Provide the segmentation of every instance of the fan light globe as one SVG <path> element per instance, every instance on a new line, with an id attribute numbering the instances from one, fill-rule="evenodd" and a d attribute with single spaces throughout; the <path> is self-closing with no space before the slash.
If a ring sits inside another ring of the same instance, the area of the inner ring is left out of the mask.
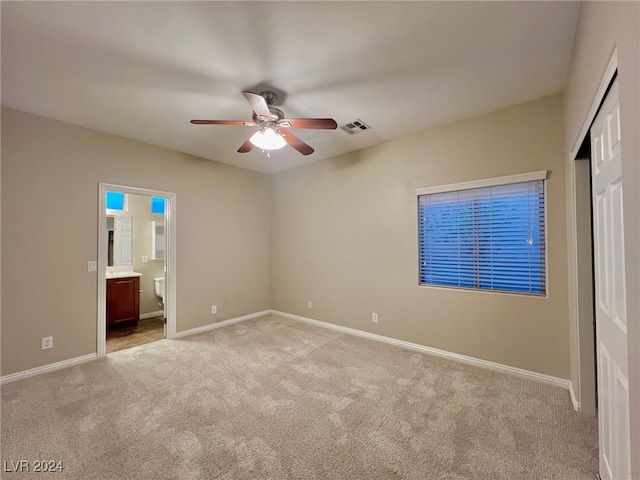
<path id="1" fill-rule="evenodd" d="M 287 143 L 281 135 L 271 128 L 266 128 L 256 132 L 251 136 L 250 141 L 253 145 L 262 149 L 263 150 L 275 150 L 284 147 Z"/>

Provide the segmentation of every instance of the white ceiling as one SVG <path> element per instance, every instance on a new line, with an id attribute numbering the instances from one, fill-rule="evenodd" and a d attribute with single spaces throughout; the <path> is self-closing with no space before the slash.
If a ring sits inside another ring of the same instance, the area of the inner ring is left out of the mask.
<path id="1" fill-rule="evenodd" d="M 442 124 L 557 93 L 563 89 L 579 13 L 578 2 L 75 2 L 1 2 L 2 105 L 252 170 L 273 173 L 366 147 Z M 341 130 L 295 130 L 295 134 L 317 150 L 307 157 L 288 147 L 271 153 L 269 159 L 258 149 L 244 155 L 235 152 L 254 129 L 248 127 L 191 125 L 190 118 L 251 120 L 251 109 L 240 92 L 245 89 L 258 92 L 270 85 L 283 93 L 279 107 L 290 117 L 332 117 L 341 125 L 360 118 L 373 129 L 351 136 Z"/>

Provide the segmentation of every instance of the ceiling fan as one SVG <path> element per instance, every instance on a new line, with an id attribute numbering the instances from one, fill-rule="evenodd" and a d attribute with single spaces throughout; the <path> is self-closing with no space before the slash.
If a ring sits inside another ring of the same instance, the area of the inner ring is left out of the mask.
<path id="1" fill-rule="evenodd" d="M 191 120 L 192 124 L 227 125 L 259 127 L 259 129 L 237 149 L 238 153 L 246 153 L 250 151 L 256 146 L 267 152 L 269 157 L 269 151 L 281 148 L 288 144 L 304 155 L 308 155 L 314 152 L 313 148 L 289 131 L 289 129 L 337 129 L 337 123 L 332 118 L 285 118 L 284 113 L 273 105 L 277 99 L 277 93 L 267 90 L 258 94 L 243 90 L 243 94 L 253 109 L 252 122 L 237 120 Z"/>

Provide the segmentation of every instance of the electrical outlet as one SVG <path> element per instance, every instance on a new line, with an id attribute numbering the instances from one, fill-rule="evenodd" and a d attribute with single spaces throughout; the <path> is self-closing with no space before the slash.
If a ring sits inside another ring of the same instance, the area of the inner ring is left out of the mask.
<path id="1" fill-rule="evenodd" d="M 312 302 L 310 301 L 308 301 L 308 309 L 312 309 L 313 307 Z"/>
<path id="2" fill-rule="evenodd" d="M 142 255 L 142 263 L 148 263 L 149 259 L 148 255 Z"/>
<path id="3" fill-rule="evenodd" d="M 211 314 L 216 314 L 217 312 L 217 306 L 213 305 L 215 306 L 211 306 Z"/>
<path id="4" fill-rule="evenodd" d="M 378 323 L 378 314 L 376 313 L 372 313 L 372 322 L 377 323 Z"/>
<path id="5" fill-rule="evenodd" d="M 43 337 L 42 340 L 42 350 L 46 349 L 50 349 L 53 348 L 53 337 L 51 336 L 47 337 Z"/>

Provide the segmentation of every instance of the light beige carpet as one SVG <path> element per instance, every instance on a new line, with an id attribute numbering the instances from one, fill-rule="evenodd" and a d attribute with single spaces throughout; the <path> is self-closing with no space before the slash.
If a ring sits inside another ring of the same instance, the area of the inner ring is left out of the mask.
<path id="1" fill-rule="evenodd" d="M 272 316 L 260 318 L 180 340 L 166 340 L 114 353 L 101 360 L 2 386 L 1 461 L 63 460 L 64 471 L 48 474 L 2 472 L 2 478 L 115 479 L 290 479 L 593 479 L 597 468 L 596 422 L 573 411 L 565 390 L 448 361 L 329 330 Z"/>

